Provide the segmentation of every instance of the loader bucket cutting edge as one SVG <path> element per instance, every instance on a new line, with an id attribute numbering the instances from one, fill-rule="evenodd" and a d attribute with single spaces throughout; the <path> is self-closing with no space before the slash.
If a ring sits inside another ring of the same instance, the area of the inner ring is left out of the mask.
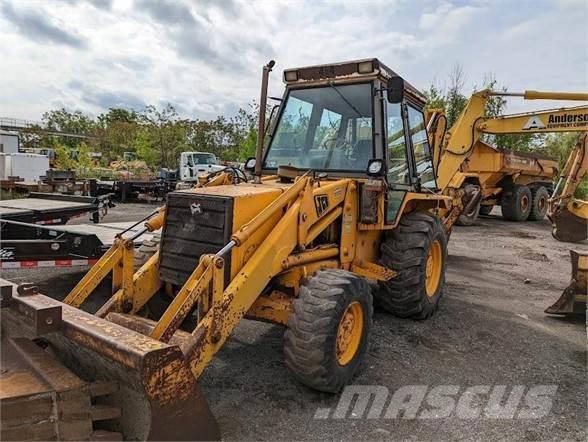
<path id="1" fill-rule="evenodd" d="M 178 345 L 169 345 L 72 307 L 40 294 L 25 296 L 12 295 L 8 302 L 3 295 L 2 308 L 2 343 L 26 341 L 31 344 L 35 338 L 42 338 L 63 368 L 79 377 L 80 381 L 89 385 L 109 381 L 118 385 L 118 391 L 99 398 L 98 409 L 120 407 L 120 417 L 106 416 L 94 429 L 121 433 L 124 440 L 218 440 L 220 435 L 217 423 Z M 25 407 L 22 413 L 31 413 Z M 7 427 L 2 416 L 2 426 Z M 46 377 L 44 373 L 40 373 L 40 378 Z"/>
<path id="2" fill-rule="evenodd" d="M 578 313 L 579 314 L 586 314 L 586 305 L 588 270 L 588 253 L 580 253 L 570 250 L 572 268 L 571 283 L 563 292 L 556 302 L 546 309 L 544 313 L 562 315 Z"/>

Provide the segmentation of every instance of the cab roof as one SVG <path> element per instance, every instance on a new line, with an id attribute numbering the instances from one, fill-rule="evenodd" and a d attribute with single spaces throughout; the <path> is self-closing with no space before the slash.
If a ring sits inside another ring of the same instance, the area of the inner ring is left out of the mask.
<path id="1" fill-rule="evenodd" d="M 377 78 L 384 82 L 393 77 L 400 77 L 398 74 L 389 68 L 376 58 L 365 59 L 310 66 L 284 70 L 284 82 L 288 85 L 319 84 L 329 81 L 349 81 L 365 79 L 369 80 Z M 424 105 L 426 102 L 426 98 L 420 91 L 405 80 L 404 83 L 405 89 L 405 93 Z"/>

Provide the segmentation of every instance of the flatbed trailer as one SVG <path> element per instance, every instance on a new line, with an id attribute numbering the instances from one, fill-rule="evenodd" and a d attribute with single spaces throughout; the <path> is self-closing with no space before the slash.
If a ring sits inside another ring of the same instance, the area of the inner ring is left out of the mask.
<path id="1" fill-rule="evenodd" d="M 87 224 L 56 226 L 46 226 L 16 221 L 4 221 L 0 246 L 0 269 L 28 269 L 52 267 L 65 267 L 93 265 L 113 244 L 117 235 L 121 234 L 132 235 L 138 232 L 143 226 L 136 226 L 131 222 L 125 222 L 98 224 Z M 134 243 L 139 247 L 143 242 L 152 238 L 154 234 L 146 234 Z"/>
<path id="2" fill-rule="evenodd" d="M 83 196 L 48 193 L 31 192 L 27 198 L 4 200 L 0 201 L 0 221 L 9 220 L 37 224 L 65 224 L 71 219 L 88 213 L 91 215 L 93 222 L 97 223 L 102 216 L 106 215 L 108 208 L 112 206 L 112 194 L 106 194 L 99 196 Z"/>
<path id="3" fill-rule="evenodd" d="M 470 157 L 463 164 L 460 171 L 453 177 L 453 183 L 468 190 L 478 187 L 480 192 L 478 205 L 474 205 L 468 213 L 464 213 L 460 219 L 459 224 L 464 225 L 472 224 L 480 213 L 484 215 L 489 214 L 495 205 L 501 206 L 504 218 L 512 221 L 539 220 L 543 219 L 547 210 L 547 201 L 553 189 L 553 183 L 558 174 L 558 162 L 553 158 L 539 153 L 520 152 L 493 146 L 478 140 L 474 145 Z"/>

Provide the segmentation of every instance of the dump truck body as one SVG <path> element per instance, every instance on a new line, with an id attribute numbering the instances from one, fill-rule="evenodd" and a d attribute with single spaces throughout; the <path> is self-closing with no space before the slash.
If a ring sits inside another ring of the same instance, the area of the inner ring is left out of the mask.
<path id="1" fill-rule="evenodd" d="M 547 208 L 547 199 L 553 190 L 553 182 L 558 176 L 558 164 L 555 159 L 539 153 L 520 152 L 493 146 L 479 140 L 475 143 L 472 152 L 467 161 L 463 163 L 461 170 L 454 176 L 453 185 L 462 185 L 472 184 L 479 186 L 481 193 L 480 205 L 483 213 L 489 212 L 493 206 L 502 204 L 502 197 L 510 195 L 514 186 L 525 186 L 529 188 L 532 194 L 528 202 L 529 208 L 533 203 L 533 193 L 540 188 L 546 189 L 540 197 L 543 201 L 537 201 L 536 205 L 541 217 L 530 217 L 535 220 L 544 218 Z"/>

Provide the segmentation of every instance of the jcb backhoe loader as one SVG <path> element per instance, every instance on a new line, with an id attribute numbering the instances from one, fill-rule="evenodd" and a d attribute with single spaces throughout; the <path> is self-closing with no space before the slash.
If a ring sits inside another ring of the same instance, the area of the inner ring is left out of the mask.
<path id="1" fill-rule="evenodd" d="M 443 195 L 479 135 L 476 127 L 483 115 L 483 96 L 473 98 L 450 135 L 432 151 L 429 139 L 441 140 L 440 131 L 429 137 L 423 109 L 426 100 L 417 90 L 376 59 L 285 70 L 286 89 L 267 148 L 263 150 L 264 116 L 261 112 L 257 155 L 245 164 L 253 179 L 233 168 L 202 178 L 198 188 L 170 193 L 167 205 L 146 222 L 145 230 L 162 229 L 161 248 L 134 272 L 133 238 L 119 237 L 114 245 L 60 303 L 22 285 L 17 295 L 2 297 L 3 348 L 11 349 L 2 377 L 2 438 L 43 438 L 78 439 L 120 437 L 127 439 L 214 439 L 220 434 L 196 381 L 243 317 L 268 321 L 285 325 L 284 354 L 289 371 L 301 382 L 320 391 L 338 392 L 357 372 L 367 351 L 372 323 L 373 299 L 384 309 L 398 316 L 425 319 L 436 311 L 444 286 L 448 234 L 461 211 L 475 200 L 458 185 Z M 82 311 L 97 286 L 111 274 L 112 296 L 93 314 Z M 265 110 L 268 76 L 274 62 L 264 67 L 260 108 Z M 66 382 L 50 382 L 57 371 L 67 373 Z M 45 379 L 24 384 L 20 379 Z M 41 397 L 45 402 L 25 408 Z"/>

